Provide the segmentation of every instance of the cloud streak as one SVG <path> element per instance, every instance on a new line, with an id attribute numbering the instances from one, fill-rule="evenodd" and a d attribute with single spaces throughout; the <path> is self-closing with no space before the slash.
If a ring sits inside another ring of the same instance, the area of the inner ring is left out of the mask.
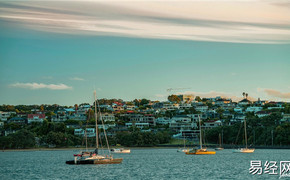
<path id="1" fill-rule="evenodd" d="M 271 89 L 262 89 L 263 93 L 264 91 L 267 95 L 272 97 L 286 99 L 290 99 L 290 92 L 288 93 L 284 93 L 277 90 Z M 261 90 L 260 88 L 258 91 L 262 91 Z"/>
<path id="2" fill-rule="evenodd" d="M 60 90 L 68 90 L 72 89 L 72 87 L 64 84 L 52 84 L 36 83 L 16 83 L 8 85 L 11 87 L 18 88 L 30 89 L 34 90 L 41 89 Z"/>
<path id="3" fill-rule="evenodd" d="M 70 78 L 70 80 L 80 81 L 84 81 L 84 79 L 83 78 L 75 77 L 74 78 Z"/>
<path id="4" fill-rule="evenodd" d="M 225 42 L 248 43 L 290 43 L 290 10 L 267 2 L 229 2 L 223 1 L 217 2 L 180 2 L 178 3 L 169 1 L 168 3 L 152 2 L 135 2 L 131 3 L 125 2 L 52 2 L 0 3 L 0 19 L 4 20 L 18 26 L 36 30 L 58 33 L 66 33 L 101 36 L 114 36 L 161 39 L 187 40 L 202 41 Z"/>

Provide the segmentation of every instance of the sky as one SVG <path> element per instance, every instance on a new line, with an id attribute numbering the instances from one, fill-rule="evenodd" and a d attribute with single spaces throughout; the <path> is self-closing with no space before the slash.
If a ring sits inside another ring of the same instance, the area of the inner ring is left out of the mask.
<path id="1" fill-rule="evenodd" d="M 0 0 L 0 104 L 49 104 L 72 105 L 86 102 L 93 103 L 93 91 L 97 90 L 97 98 L 120 98 L 124 100 L 131 100 L 143 98 L 164 101 L 169 94 L 192 94 L 204 97 L 212 97 L 219 96 L 232 98 L 237 101 L 242 99 L 242 93 L 246 92 L 253 101 L 259 98 L 263 100 L 290 101 L 290 2 L 285 0 L 254 0 L 178 1 L 142 1 L 138 0 L 128 1 L 119 0 L 111 1 L 26 1 L 10 1 Z"/>

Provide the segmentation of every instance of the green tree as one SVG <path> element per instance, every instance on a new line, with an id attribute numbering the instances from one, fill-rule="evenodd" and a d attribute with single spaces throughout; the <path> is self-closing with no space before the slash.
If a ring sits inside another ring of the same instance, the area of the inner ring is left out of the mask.
<path id="1" fill-rule="evenodd" d="M 175 103 L 178 103 L 182 100 L 176 95 L 171 95 L 169 96 L 168 97 L 168 101 Z"/>

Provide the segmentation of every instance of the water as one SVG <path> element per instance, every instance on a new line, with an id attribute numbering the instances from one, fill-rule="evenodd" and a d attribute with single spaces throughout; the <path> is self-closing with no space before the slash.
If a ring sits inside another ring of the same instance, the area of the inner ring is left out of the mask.
<path id="1" fill-rule="evenodd" d="M 178 179 L 266 179 L 278 179 L 280 175 L 270 175 L 266 174 L 260 175 L 255 175 L 249 174 L 250 160 L 260 160 L 264 163 L 266 161 L 277 161 L 278 168 L 279 166 L 279 161 L 290 161 L 290 150 L 266 150 L 258 149 L 253 153 L 248 154 L 238 153 L 232 153 L 232 150 L 227 150 L 219 151 L 214 155 L 187 155 L 180 152 L 176 152 L 177 149 L 158 149 L 153 148 L 149 149 L 132 149 L 130 154 L 116 154 L 113 156 L 117 158 L 122 157 L 124 159 L 122 164 L 101 165 L 67 165 L 64 161 L 73 159 L 73 154 L 78 152 L 78 150 L 50 151 L 28 151 L 6 152 L 0 152 L 0 179 L 90 179 Z M 279 174 L 279 167 L 277 173 Z"/>

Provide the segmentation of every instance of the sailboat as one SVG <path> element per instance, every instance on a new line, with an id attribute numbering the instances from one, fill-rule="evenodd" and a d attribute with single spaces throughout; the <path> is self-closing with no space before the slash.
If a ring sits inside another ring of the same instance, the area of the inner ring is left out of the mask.
<path id="1" fill-rule="evenodd" d="M 246 147 L 244 148 L 240 148 L 233 151 L 235 153 L 252 153 L 256 150 L 253 148 L 248 148 L 247 143 L 247 138 L 246 123 L 246 118 L 244 121 L 244 125 L 245 137 Z"/>
<path id="2" fill-rule="evenodd" d="M 97 115 L 96 96 L 96 91 L 94 91 L 94 95 L 95 103 L 94 101 L 95 108 L 95 112 L 96 130 L 96 148 L 94 151 L 90 152 L 87 151 L 79 153 L 80 154 L 74 154 L 74 160 L 72 160 L 66 161 L 66 164 L 118 164 L 122 163 L 123 159 L 121 158 L 112 158 L 114 157 L 110 154 L 109 147 L 109 146 L 105 130 L 105 128 L 103 128 L 109 153 L 109 155 L 100 155 L 98 151 L 99 149 L 99 141 L 98 132 Z M 102 122 L 102 123 L 104 127 L 103 120 Z"/>
<path id="3" fill-rule="evenodd" d="M 185 154 L 190 155 L 213 155 L 217 153 L 214 151 L 209 151 L 205 148 L 202 147 L 202 138 L 201 127 L 201 123 L 200 116 L 197 117 L 199 117 L 199 121 L 200 137 L 200 147 L 201 148 L 197 149 L 198 148 L 190 150 L 187 152 L 185 152 Z"/>
<path id="4" fill-rule="evenodd" d="M 190 149 L 186 148 L 185 143 L 185 136 L 184 139 L 184 148 L 180 148 L 176 151 L 179 152 L 188 152 L 189 150 Z"/>
<path id="5" fill-rule="evenodd" d="M 220 146 L 216 148 L 214 149 L 218 151 L 219 151 L 224 149 L 221 144 L 221 134 L 219 134 L 219 142 Z"/>

